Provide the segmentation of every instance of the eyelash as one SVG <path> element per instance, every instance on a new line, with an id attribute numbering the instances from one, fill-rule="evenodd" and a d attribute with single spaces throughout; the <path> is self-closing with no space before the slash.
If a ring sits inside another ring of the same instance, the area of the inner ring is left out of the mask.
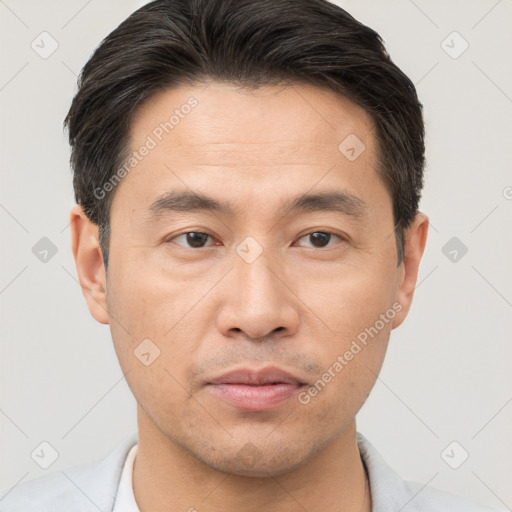
<path id="1" fill-rule="evenodd" d="M 330 235 L 338 238 L 342 242 L 347 241 L 347 238 L 341 235 L 334 233 L 330 231 L 314 230 L 303 235 L 299 237 L 299 241 L 303 238 L 307 237 L 315 233 L 321 233 Z M 164 243 L 170 243 L 177 238 L 181 236 L 185 236 L 191 233 L 202 234 L 207 236 L 211 239 L 213 239 L 213 236 L 203 232 L 197 231 L 187 231 L 164 240 Z M 181 247 L 187 249 L 192 249 L 196 250 L 205 249 L 212 247 L 213 246 L 198 247 L 200 248 L 187 247 L 176 244 Z M 328 250 L 331 246 L 321 247 L 320 248 L 310 247 L 311 249 L 324 250 Z M 330 239 L 328 243 L 331 241 Z"/>

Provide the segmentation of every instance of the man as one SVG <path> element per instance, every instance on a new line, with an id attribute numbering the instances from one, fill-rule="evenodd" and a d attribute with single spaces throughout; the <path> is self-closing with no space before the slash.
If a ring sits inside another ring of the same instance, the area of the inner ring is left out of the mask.
<path id="1" fill-rule="evenodd" d="M 428 230 L 428 218 L 418 211 L 424 168 L 424 131 L 422 108 L 411 81 L 390 61 L 378 34 L 326 0 L 156 0 L 137 11 L 106 38 L 82 70 L 78 92 L 67 115 L 77 205 L 71 212 L 72 248 L 83 293 L 93 318 L 109 326 L 121 367 L 138 404 L 138 431 L 106 459 L 32 481 L 6 492 L 0 502 L 1 511 L 240 511 L 481 511 L 489 509 L 399 478 L 356 427 L 355 417 L 371 391 L 383 362 L 391 330 L 403 323 L 412 300 Z"/>

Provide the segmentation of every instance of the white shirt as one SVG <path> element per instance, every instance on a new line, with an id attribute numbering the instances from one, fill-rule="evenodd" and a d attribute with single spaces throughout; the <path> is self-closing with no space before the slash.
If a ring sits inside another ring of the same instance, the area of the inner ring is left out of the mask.
<path id="1" fill-rule="evenodd" d="M 133 467 L 138 444 L 135 444 L 129 451 L 125 462 L 123 468 L 114 505 L 112 512 L 140 512 L 134 497 L 133 487 L 132 483 Z"/>

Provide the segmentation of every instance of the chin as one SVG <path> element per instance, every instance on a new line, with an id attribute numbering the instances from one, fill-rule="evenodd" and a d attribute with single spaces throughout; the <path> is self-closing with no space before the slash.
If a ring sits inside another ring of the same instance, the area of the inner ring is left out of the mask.
<path id="1" fill-rule="evenodd" d="M 258 446 L 248 440 L 242 447 L 236 450 L 232 443 L 228 446 L 210 445 L 205 449 L 204 445 L 200 447 L 196 446 L 188 448 L 189 452 L 198 460 L 205 465 L 219 472 L 243 477 L 262 478 L 276 478 L 296 470 L 308 463 L 322 448 L 315 443 L 311 443 L 304 446 L 299 446 L 295 443 L 286 444 L 282 441 L 276 444 L 267 442 Z"/>
<path id="2" fill-rule="evenodd" d="M 225 458 L 221 460 L 209 461 L 203 460 L 203 462 L 219 472 L 242 477 L 261 478 L 274 478 L 282 476 L 294 471 L 303 465 L 307 461 L 293 461 L 287 460 L 277 461 L 274 454 L 267 461 L 266 457 L 254 462 L 245 460 L 241 461 L 239 457 Z"/>

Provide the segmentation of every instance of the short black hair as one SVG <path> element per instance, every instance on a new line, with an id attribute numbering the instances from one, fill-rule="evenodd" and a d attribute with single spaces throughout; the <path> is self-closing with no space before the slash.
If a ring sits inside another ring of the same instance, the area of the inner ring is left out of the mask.
<path id="1" fill-rule="evenodd" d="M 425 160 L 423 108 L 412 82 L 392 61 L 379 34 L 355 19 L 343 9 L 326 0 L 156 0 L 135 11 L 103 40 L 83 68 L 78 80 L 78 89 L 63 125 L 68 126 L 75 198 L 91 221 L 99 226 L 99 238 L 104 260 L 107 265 L 110 231 L 109 215 L 114 189 L 97 194 L 122 165 L 127 152 L 131 116 L 137 107 L 157 92 L 184 84 L 195 85 L 214 80 L 254 89 L 267 85 L 306 83 L 330 89 L 347 97 L 368 112 L 376 125 L 378 172 L 391 195 L 399 265 L 404 259 L 404 230 L 409 227 L 417 212 L 422 189 Z"/>

